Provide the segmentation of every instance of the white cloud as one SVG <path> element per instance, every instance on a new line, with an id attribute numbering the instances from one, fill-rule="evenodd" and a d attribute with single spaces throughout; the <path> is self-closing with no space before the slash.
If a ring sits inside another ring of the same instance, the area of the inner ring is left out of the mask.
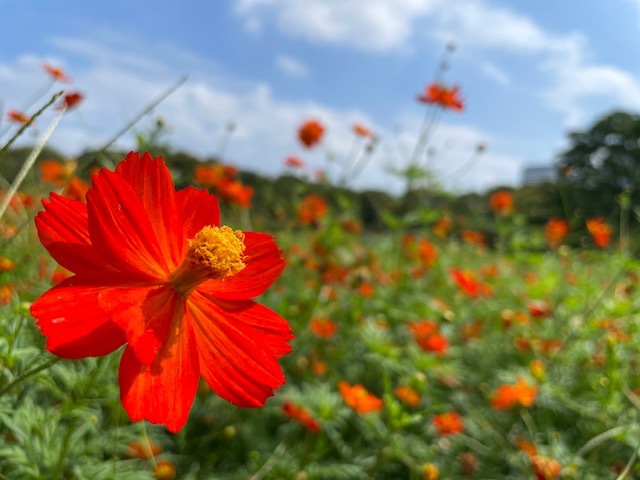
<path id="1" fill-rule="evenodd" d="M 512 84 L 512 81 L 510 77 L 504 70 L 497 66 L 493 63 L 489 62 L 482 63 L 480 68 L 482 73 L 488 77 L 492 79 L 498 83 L 503 86 L 508 86 Z"/>
<path id="2" fill-rule="evenodd" d="M 303 77 L 308 74 L 308 70 L 306 66 L 299 61 L 289 56 L 281 54 L 276 57 L 276 64 L 281 71 L 287 75 L 293 77 Z"/>
<path id="3" fill-rule="evenodd" d="M 313 41 L 347 45 L 366 51 L 385 51 L 404 46 L 412 34 L 413 24 L 416 19 L 429 13 L 441 0 L 369 0 L 365 2 L 359 0 L 235 0 L 235 12 L 250 23 L 274 17 L 279 30 L 285 34 Z"/>

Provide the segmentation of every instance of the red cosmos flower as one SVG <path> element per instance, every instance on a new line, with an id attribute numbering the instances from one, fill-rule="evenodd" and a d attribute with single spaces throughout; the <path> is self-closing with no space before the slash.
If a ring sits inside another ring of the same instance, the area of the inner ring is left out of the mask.
<path id="1" fill-rule="evenodd" d="M 421 400 L 420 395 L 417 391 L 410 387 L 404 385 L 400 385 L 394 389 L 394 394 L 398 400 L 407 405 L 415 408 L 419 406 Z"/>
<path id="2" fill-rule="evenodd" d="M 299 157 L 295 156 L 292 155 L 287 157 L 284 162 L 286 167 L 297 168 L 303 168 L 305 164 L 304 163 Z"/>
<path id="3" fill-rule="evenodd" d="M 170 431 L 177 432 L 185 424 L 202 375 L 213 391 L 226 400 L 240 407 L 259 407 L 286 381 L 276 359 L 292 351 L 288 341 L 293 337 L 288 323 L 274 312 L 251 300 L 265 291 L 279 277 L 284 265 L 280 251 L 271 236 L 259 233 L 234 231 L 221 225 L 217 198 L 207 192 L 190 187 L 176 191 L 169 171 L 161 157 L 131 153 L 111 172 L 103 168 L 92 180 L 86 203 L 71 200 L 53 193 L 35 220 L 41 242 L 57 262 L 75 274 L 44 294 L 31 305 L 31 312 L 47 341 L 46 348 L 57 356 L 74 359 L 108 354 L 126 344 L 120 364 L 119 379 L 121 401 L 131 420 L 165 424 Z"/>
<path id="4" fill-rule="evenodd" d="M 304 224 L 313 224 L 317 223 L 319 219 L 325 216 L 328 212 L 328 208 L 327 203 L 324 198 L 316 194 L 310 193 L 303 199 L 298 208 L 298 216 L 300 221 Z"/>
<path id="5" fill-rule="evenodd" d="M 478 282 L 473 272 L 466 270 L 461 270 L 457 268 L 452 268 L 450 271 L 451 278 L 461 291 L 471 297 L 475 297 L 481 295 L 489 295 L 491 292 L 491 288 L 489 285 Z"/>
<path id="6" fill-rule="evenodd" d="M 549 245 L 552 249 L 558 247 L 564 237 L 568 234 L 569 230 L 569 225 L 567 221 L 563 219 L 552 218 L 545 224 L 544 231 L 545 236 Z"/>
<path id="7" fill-rule="evenodd" d="M 603 218 L 590 218 L 586 220 L 586 226 L 595 244 L 600 248 L 605 248 L 609 245 L 611 237 L 611 227 L 605 222 Z"/>
<path id="8" fill-rule="evenodd" d="M 518 405 L 525 407 L 531 407 L 534 403 L 537 395 L 538 389 L 536 386 L 530 386 L 525 383 L 524 379 L 521 378 L 517 380 L 515 385 L 504 384 L 498 387 L 491 399 L 492 407 L 498 410 L 506 410 Z"/>
<path id="9" fill-rule="evenodd" d="M 15 109 L 11 109 L 7 111 L 7 117 L 10 121 L 23 125 L 29 122 L 29 121 L 31 117 L 22 112 L 19 111 Z"/>
<path id="10" fill-rule="evenodd" d="M 80 102 L 84 100 L 84 95 L 80 92 L 71 92 L 64 95 L 61 100 L 56 107 L 59 111 L 64 109 L 69 110 L 77 106 Z"/>
<path id="11" fill-rule="evenodd" d="M 301 142 L 305 147 L 310 148 L 319 143 L 323 135 L 324 131 L 324 127 L 318 121 L 314 120 L 308 120 L 301 125 L 298 132 L 298 137 Z"/>
<path id="12" fill-rule="evenodd" d="M 53 159 L 49 160 L 45 160 L 39 163 L 39 167 L 40 179 L 45 182 L 51 183 L 57 186 L 62 186 L 69 177 L 73 174 L 77 167 L 77 162 L 70 160 L 63 162 Z"/>
<path id="13" fill-rule="evenodd" d="M 321 338 L 330 339 L 336 334 L 337 330 L 337 324 L 329 318 L 317 318 L 310 321 L 310 328 L 313 333 L 317 336 Z"/>
<path id="14" fill-rule="evenodd" d="M 438 431 L 439 435 L 443 436 L 455 434 L 462 432 L 464 428 L 462 417 L 456 412 L 448 412 L 433 416 L 432 423 Z"/>
<path id="15" fill-rule="evenodd" d="M 299 422 L 309 430 L 313 432 L 318 432 L 320 429 L 320 425 L 318 421 L 314 419 L 308 410 L 290 401 L 285 401 L 282 406 L 282 412 L 290 418 Z"/>
<path id="16" fill-rule="evenodd" d="M 251 202 L 254 192 L 253 187 L 248 186 L 237 180 L 230 181 L 229 179 L 220 183 L 217 188 L 218 192 L 223 200 L 232 203 L 239 205 L 241 207 L 248 208 L 251 206 Z"/>
<path id="17" fill-rule="evenodd" d="M 372 394 L 367 391 L 364 386 L 357 384 L 352 386 L 346 382 L 343 381 L 339 383 L 338 387 L 345 403 L 348 406 L 360 414 L 365 414 L 371 412 L 377 412 L 383 407 L 383 400 Z"/>
<path id="18" fill-rule="evenodd" d="M 450 109 L 458 111 L 462 111 L 464 107 L 462 100 L 459 95 L 459 86 L 454 86 L 450 88 L 438 83 L 432 83 L 426 87 L 424 93 L 417 97 L 418 101 L 422 103 L 435 104 L 445 109 Z"/>
<path id="19" fill-rule="evenodd" d="M 433 226 L 433 230 L 436 235 L 442 238 L 446 237 L 452 225 L 452 221 L 447 217 L 443 217 L 438 219 Z"/>
<path id="20" fill-rule="evenodd" d="M 74 200 L 78 200 L 84 202 L 86 201 L 86 194 L 90 188 L 89 184 L 80 178 L 75 176 L 70 178 L 64 187 L 63 192 L 63 196 L 70 199 Z"/>
<path id="21" fill-rule="evenodd" d="M 366 138 L 369 137 L 373 137 L 374 135 L 373 131 L 363 125 L 359 123 L 355 123 L 354 125 L 353 123 L 352 129 L 355 135 Z"/>
<path id="22" fill-rule="evenodd" d="M 62 83 L 72 83 L 71 78 L 67 76 L 63 69 L 59 67 L 55 67 L 49 64 L 45 63 L 43 66 L 44 71 L 49 75 L 55 80 Z"/>
<path id="23" fill-rule="evenodd" d="M 504 190 L 502 190 L 492 194 L 489 199 L 491 208 L 497 215 L 507 215 L 513 212 L 514 205 L 514 201 L 512 193 Z"/>

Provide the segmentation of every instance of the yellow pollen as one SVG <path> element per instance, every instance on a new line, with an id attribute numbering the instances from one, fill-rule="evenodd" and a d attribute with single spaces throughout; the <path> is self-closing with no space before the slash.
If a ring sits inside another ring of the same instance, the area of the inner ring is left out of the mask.
<path id="1" fill-rule="evenodd" d="M 246 247 L 244 243 L 244 234 L 239 230 L 234 231 L 228 226 L 217 227 L 213 226 L 206 226 L 197 233 L 194 238 L 188 241 L 188 248 L 186 259 L 192 267 L 206 267 L 214 278 L 222 279 L 235 274 L 245 268 L 244 253 Z"/>

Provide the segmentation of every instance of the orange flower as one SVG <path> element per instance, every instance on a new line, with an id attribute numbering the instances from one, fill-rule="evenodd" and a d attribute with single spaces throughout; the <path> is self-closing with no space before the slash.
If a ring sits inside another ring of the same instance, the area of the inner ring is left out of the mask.
<path id="1" fill-rule="evenodd" d="M 337 330 L 337 324 L 328 318 L 319 318 L 313 319 L 310 323 L 310 328 L 313 333 L 317 336 L 321 338 L 330 339 L 336 334 Z"/>
<path id="2" fill-rule="evenodd" d="M 543 456 L 536 456 L 531 459 L 532 467 L 536 475 L 537 480 L 556 480 L 558 477 L 562 469 L 562 465 L 555 459 Z"/>
<path id="3" fill-rule="evenodd" d="M 327 203 L 324 198 L 316 194 L 312 193 L 305 196 L 298 208 L 298 219 L 304 224 L 316 224 L 318 220 L 326 215 L 328 211 Z"/>
<path id="4" fill-rule="evenodd" d="M 77 167 L 77 163 L 71 159 L 64 162 L 57 160 L 46 160 L 39 163 L 39 167 L 40 179 L 45 182 L 53 184 L 57 186 L 62 186 L 67 179 L 71 176 Z"/>
<path id="5" fill-rule="evenodd" d="M 494 408 L 500 410 L 506 410 L 518 405 L 528 408 L 534 404 L 537 395 L 538 389 L 536 386 L 528 386 L 523 379 L 519 378 L 516 385 L 510 385 L 504 384 L 499 387 L 492 397 L 491 403 Z"/>
<path id="6" fill-rule="evenodd" d="M 53 66 L 47 63 L 46 62 L 43 66 L 44 71 L 49 75 L 55 80 L 61 83 L 71 83 L 72 81 L 65 73 L 62 68 Z"/>
<path id="7" fill-rule="evenodd" d="M 125 346 L 120 360 L 119 377 L 121 401 L 131 420 L 163 424 L 172 432 L 178 432 L 186 422 L 202 376 L 216 394 L 239 407 L 261 407 L 286 380 L 277 360 L 291 351 L 292 332 L 287 322 L 276 313 L 252 300 L 260 295 L 278 278 L 284 267 L 281 252 L 270 235 L 254 232 L 239 232 L 221 224 L 217 198 L 205 191 L 190 187 L 176 191 L 170 172 L 162 159 L 131 152 L 112 172 L 104 168 L 92 180 L 86 203 L 71 200 L 53 193 L 35 219 L 40 241 L 58 263 L 75 274 L 41 295 L 31 306 L 31 312 L 46 340 L 46 349 L 60 357 L 73 359 L 105 355 Z"/>
<path id="8" fill-rule="evenodd" d="M 84 100 L 84 94 L 76 91 L 77 92 L 71 92 L 64 95 L 59 103 L 58 102 L 57 109 L 62 110 L 64 109 L 69 110 L 75 107 Z"/>
<path id="9" fill-rule="evenodd" d="M 525 453 L 528 457 L 532 458 L 537 456 L 537 449 L 533 443 L 526 440 L 520 437 L 516 437 L 516 445 L 518 449 Z"/>
<path id="10" fill-rule="evenodd" d="M 458 286 L 461 291 L 471 297 L 475 297 L 488 292 L 487 287 L 479 283 L 472 272 L 468 270 L 461 270 L 457 268 L 452 268 L 450 271 L 450 275 L 455 284 Z"/>
<path id="11" fill-rule="evenodd" d="M 28 123 L 31 117 L 26 114 L 15 109 L 11 109 L 7 111 L 7 119 L 16 123 L 24 125 L 24 124 Z"/>
<path id="12" fill-rule="evenodd" d="M 493 193 L 490 198 L 490 205 L 493 211 L 498 215 L 506 215 L 512 213 L 514 205 L 514 201 L 512 193 L 504 190 Z"/>
<path id="13" fill-rule="evenodd" d="M 16 266 L 15 262 L 5 257 L 0 257 L 0 272 L 9 272 L 14 270 Z"/>
<path id="14" fill-rule="evenodd" d="M 568 234 L 569 230 L 569 226 L 567 221 L 563 219 L 551 218 L 546 224 L 544 230 L 545 236 L 550 247 L 555 248 L 559 246 L 564 237 Z"/>
<path id="15" fill-rule="evenodd" d="M 591 218 L 586 220 L 586 225 L 588 230 L 592 237 L 595 244 L 600 248 L 605 248 L 609 245 L 611 237 L 611 227 L 601 218 Z"/>
<path id="16" fill-rule="evenodd" d="M 311 364 L 311 370 L 315 376 L 321 376 L 325 375 L 328 369 L 326 362 L 319 360 L 315 359 L 312 359 Z"/>
<path id="17" fill-rule="evenodd" d="M 396 397 L 403 403 L 414 408 L 419 406 L 420 402 L 420 397 L 419 393 L 412 388 L 408 386 L 399 386 L 394 389 L 394 393 Z"/>
<path id="18" fill-rule="evenodd" d="M 433 416 L 432 423 L 437 430 L 439 435 L 443 436 L 456 434 L 462 432 L 464 428 L 462 417 L 456 412 L 448 412 Z"/>
<path id="19" fill-rule="evenodd" d="M 8 305 L 11 301 L 15 293 L 15 288 L 13 285 L 5 284 L 0 286 L 0 304 L 4 305 Z"/>
<path id="20" fill-rule="evenodd" d="M 440 476 L 438 467 L 434 464 L 432 463 L 428 463 L 423 466 L 423 468 L 424 480 L 439 480 Z"/>
<path id="21" fill-rule="evenodd" d="M 442 238 L 446 237 L 452 225 L 452 221 L 447 217 L 443 217 L 437 220 L 433 226 L 433 230 L 436 235 Z"/>
<path id="22" fill-rule="evenodd" d="M 485 245 L 486 237 L 484 233 L 470 230 L 463 230 L 461 233 L 462 238 L 465 243 L 478 245 L 483 246 Z"/>
<path id="23" fill-rule="evenodd" d="M 552 313 L 552 309 L 548 302 L 544 300 L 533 300 L 528 303 L 527 307 L 530 315 L 535 318 L 539 318 L 547 316 Z"/>
<path id="24" fill-rule="evenodd" d="M 300 126 L 298 133 L 299 139 L 304 146 L 308 148 L 312 148 L 315 145 L 321 141 L 324 131 L 324 127 L 318 121 L 314 120 L 308 120 Z"/>
<path id="25" fill-rule="evenodd" d="M 158 461 L 153 470 L 154 476 L 156 480 L 174 480 L 176 477 L 176 471 L 175 467 L 171 461 L 167 460 Z"/>
<path id="26" fill-rule="evenodd" d="M 374 135 L 373 131 L 372 131 L 363 125 L 359 123 L 354 123 L 352 129 L 355 135 L 362 137 L 373 137 Z"/>
<path id="27" fill-rule="evenodd" d="M 529 370 L 534 377 L 538 380 L 544 379 L 545 373 L 545 368 L 543 362 L 539 359 L 535 359 L 530 362 L 529 366 Z"/>
<path id="28" fill-rule="evenodd" d="M 434 353 L 439 356 L 445 355 L 449 345 L 447 338 L 437 333 L 422 339 L 417 342 L 423 350 Z"/>
<path id="29" fill-rule="evenodd" d="M 284 162 L 287 167 L 298 168 L 302 168 L 304 167 L 304 163 L 299 157 L 295 156 L 292 155 L 287 157 Z"/>
<path id="30" fill-rule="evenodd" d="M 437 105 L 445 109 L 450 109 L 458 111 L 462 111 L 464 107 L 462 100 L 459 95 L 459 86 L 454 86 L 450 88 L 438 83 L 432 83 L 426 87 L 424 93 L 417 97 L 418 101 L 422 103 L 433 104 Z"/>
<path id="31" fill-rule="evenodd" d="M 197 183 L 203 187 L 208 188 L 217 188 L 222 183 L 226 181 L 232 180 L 237 176 L 238 172 L 236 168 L 230 165 L 214 164 L 212 165 L 199 165 L 194 168 L 194 178 Z"/>
<path id="32" fill-rule="evenodd" d="M 63 196 L 70 199 L 84 202 L 86 199 L 86 194 L 90 188 L 89 184 L 80 178 L 74 176 L 67 182 L 64 188 L 63 192 Z"/>
<path id="33" fill-rule="evenodd" d="M 417 244 L 418 254 L 418 258 L 421 264 L 424 268 L 428 268 L 432 266 L 437 258 L 438 252 L 436 247 L 432 243 L 425 239 L 423 239 Z"/>
<path id="34" fill-rule="evenodd" d="M 426 320 L 421 322 L 411 323 L 407 326 L 414 336 L 414 337 L 418 343 L 421 339 L 425 339 L 434 334 L 438 333 L 438 325 L 432 321 Z"/>
<path id="35" fill-rule="evenodd" d="M 364 414 L 381 410 L 383 404 L 383 400 L 370 393 L 362 385 L 358 384 L 352 386 L 343 380 L 337 385 L 346 405 L 356 411 L 357 413 Z"/>
<path id="36" fill-rule="evenodd" d="M 245 185 L 240 180 L 228 181 L 228 180 L 220 183 L 217 188 L 217 191 L 222 199 L 227 202 L 232 203 L 244 208 L 248 208 L 251 207 L 251 200 L 254 194 L 254 190 L 253 187 Z"/>
<path id="37" fill-rule="evenodd" d="M 300 423 L 312 432 L 318 432 L 320 429 L 320 425 L 318 421 L 314 419 L 308 410 L 290 401 L 285 401 L 282 406 L 282 412 L 290 418 Z"/>
<path id="38" fill-rule="evenodd" d="M 369 282 L 363 282 L 359 285 L 358 290 L 359 294 L 363 297 L 367 298 L 371 298 L 374 294 L 374 289 L 373 285 Z"/>
<path id="39" fill-rule="evenodd" d="M 128 456 L 131 458 L 150 459 L 148 458 L 154 457 L 162 453 L 162 447 L 153 443 L 151 440 L 139 442 L 135 441 L 129 443 L 128 448 Z"/>

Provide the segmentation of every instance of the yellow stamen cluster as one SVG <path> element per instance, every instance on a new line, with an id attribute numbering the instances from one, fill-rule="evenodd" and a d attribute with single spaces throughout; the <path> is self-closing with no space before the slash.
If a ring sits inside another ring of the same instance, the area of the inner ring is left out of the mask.
<path id="1" fill-rule="evenodd" d="M 186 259 L 192 267 L 206 267 L 209 271 L 212 278 L 222 279 L 235 274 L 245 268 L 244 253 L 246 247 L 244 243 L 244 234 L 239 230 L 234 231 L 228 226 L 217 227 L 213 226 L 206 226 L 197 233 L 194 238 L 188 241 L 188 248 Z"/>

